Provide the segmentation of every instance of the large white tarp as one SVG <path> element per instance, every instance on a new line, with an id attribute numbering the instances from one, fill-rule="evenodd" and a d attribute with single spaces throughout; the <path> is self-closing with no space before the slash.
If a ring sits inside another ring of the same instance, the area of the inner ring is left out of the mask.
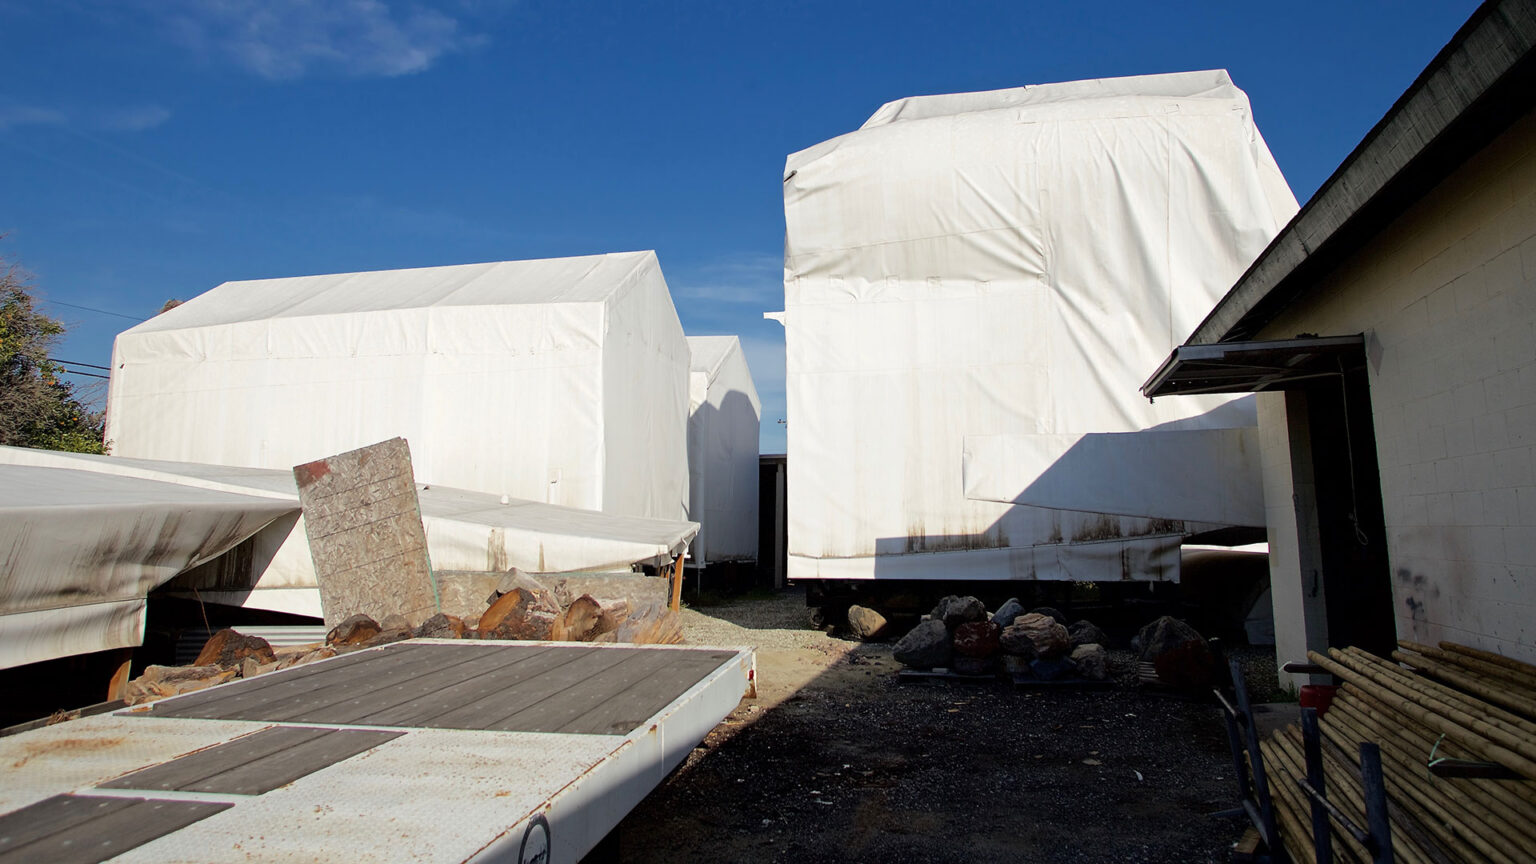
<path id="1" fill-rule="evenodd" d="M 115 454 L 127 457 L 281 469 L 398 436 L 410 439 L 418 479 L 427 483 L 623 515 L 682 520 L 688 503 L 686 434 L 689 352 L 654 252 L 630 253 L 225 283 L 116 337 L 105 429 Z"/>
<path id="2" fill-rule="evenodd" d="M 785 171 L 785 323 L 787 347 L 790 578 L 1177 578 L 1177 543 L 1191 527 L 1171 518 L 1141 518 L 966 499 L 963 469 L 966 437 L 1222 428 L 1254 424 L 1252 402 L 1219 395 L 1148 403 L 1136 390 L 1144 377 L 1190 331 L 1297 208 L 1253 120 L 1246 97 L 1222 70 L 1035 86 L 990 92 L 905 99 L 882 107 L 861 129 L 789 156 Z M 1154 500 L 1134 512 L 1157 513 Z"/>
<path id="3" fill-rule="evenodd" d="M 1265 519 L 1258 430 L 1256 425 L 1224 429 L 1145 430 L 1137 432 L 967 436 L 964 445 L 963 477 L 967 499 L 1031 505 L 1050 508 L 1238 526 L 1264 527 Z"/>
<path id="4" fill-rule="evenodd" d="M 684 553 L 699 527 L 693 522 L 617 515 L 418 483 L 418 495 L 432 566 L 437 570 L 503 571 L 512 566 L 530 572 L 626 570 L 636 563 L 663 564 Z M 99 476 L 118 485 L 120 497 L 129 502 L 140 487 L 147 502 L 172 490 L 185 490 L 185 496 L 223 496 L 262 515 L 271 512 L 252 534 L 251 582 L 237 590 L 202 590 L 202 600 L 320 617 L 318 590 L 292 472 L 0 447 L 0 465 L 45 469 L 58 478 Z M 39 576 L 60 596 L 77 593 L 92 579 L 89 569 L 59 567 Z M 155 539 L 154 524 L 127 523 L 114 529 L 122 550 L 138 550 Z M 44 519 L 50 515 L 0 486 L 0 502 L 13 501 L 15 518 Z M 159 584 L 191 564 L 185 562 L 166 573 L 156 570 Z M 0 558 L 0 577 L 9 578 L 10 559 Z M 125 553 L 122 567 L 143 563 Z M 93 510 L 79 509 L 79 519 L 90 520 Z M 68 530 L 57 538 L 68 541 Z"/>
<path id="5" fill-rule="evenodd" d="M 717 562 L 757 559 L 758 529 L 758 486 L 761 404 L 738 336 L 700 336 L 687 338 L 692 357 L 688 435 L 690 478 L 690 518 L 700 523 L 700 532 L 690 551 L 693 563 L 701 567 Z"/>
<path id="6" fill-rule="evenodd" d="M 213 559 L 281 517 L 297 514 L 297 502 L 80 470 L 0 463 L 0 668 L 142 644 L 147 593 L 188 568 Z"/>

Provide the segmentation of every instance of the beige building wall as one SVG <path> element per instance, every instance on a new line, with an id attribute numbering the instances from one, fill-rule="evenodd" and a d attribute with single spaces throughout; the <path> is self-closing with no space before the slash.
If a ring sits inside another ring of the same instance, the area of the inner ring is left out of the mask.
<path id="1" fill-rule="evenodd" d="M 1444 638 L 1536 663 L 1536 303 L 1536 115 L 1528 115 L 1454 173 L 1257 336 L 1262 339 L 1364 332 L 1398 636 L 1432 644 Z M 1294 456 L 1285 431 L 1274 425 L 1295 402 L 1280 394 L 1264 394 L 1260 406 L 1279 658 L 1291 660 L 1298 645 L 1317 647 L 1322 632 L 1306 594 L 1306 515 L 1292 507 Z"/>

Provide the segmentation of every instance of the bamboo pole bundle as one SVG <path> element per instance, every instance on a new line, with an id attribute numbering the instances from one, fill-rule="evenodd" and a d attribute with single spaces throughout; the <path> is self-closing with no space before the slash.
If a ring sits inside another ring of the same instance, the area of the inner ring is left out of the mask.
<path id="1" fill-rule="evenodd" d="M 1507 832 L 1512 835 L 1506 842 L 1523 843 L 1517 831 L 1501 824 L 1494 824 L 1488 817 L 1489 813 L 1468 806 L 1465 797 L 1455 794 L 1441 795 L 1416 773 L 1413 765 L 1405 765 L 1383 747 L 1383 760 L 1393 766 L 1385 774 L 1389 789 L 1403 802 L 1411 801 L 1409 808 L 1439 839 L 1442 846 L 1469 860 L 1506 861 L 1510 864 L 1516 864 L 1517 859 L 1510 857 L 1502 846 L 1499 837 Z M 1330 710 L 1329 723 L 1324 725 L 1324 733 L 1347 741 L 1351 735 L 1363 740 L 1376 740 L 1372 734 L 1353 727 L 1351 720 L 1343 716 L 1335 718 Z"/>
<path id="2" fill-rule="evenodd" d="M 1271 797 L 1276 803 L 1276 812 L 1283 825 L 1290 825 L 1281 833 L 1287 837 L 1287 849 L 1297 861 L 1315 861 L 1313 836 L 1309 801 L 1295 782 L 1295 778 L 1306 777 L 1302 753 L 1290 739 L 1277 735 L 1260 744 L 1267 765 L 1272 766 L 1277 782 L 1271 784 Z M 1369 864 L 1371 856 L 1353 837 L 1340 830 L 1330 822 L 1332 842 L 1335 860 L 1341 862 L 1351 861 Z M 1292 836 L 1305 839 L 1304 849 L 1298 851 L 1289 841 Z"/>
<path id="3" fill-rule="evenodd" d="M 1373 694 L 1389 706 L 1420 721 L 1430 728 L 1472 748 L 1481 748 L 1486 757 L 1529 779 L 1536 779 L 1536 741 L 1522 739 L 1424 692 L 1422 688 L 1408 686 L 1335 649 L 1331 649 L 1328 656 L 1310 650 L 1307 657 L 1337 677 Z"/>
<path id="4" fill-rule="evenodd" d="M 1344 650 L 1346 654 L 1374 667 L 1380 672 L 1410 687 L 1419 689 L 1428 695 L 1484 720 L 1514 736 L 1536 743 L 1536 724 L 1518 715 L 1471 695 L 1418 675 L 1398 665 L 1359 649 L 1351 647 Z"/>
<path id="5" fill-rule="evenodd" d="M 1482 659 L 1470 654 L 1438 648 L 1406 640 L 1399 640 L 1398 645 L 1406 650 L 1413 651 L 1441 662 L 1449 663 L 1475 674 L 1500 681 L 1519 690 L 1526 695 L 1536 694 L 1536 673 L 1530 673 L 1501 664 Z M 1444 645 L 1453 645 L 1456 643 L 1440 643 Z M 1465 646 L 1456 646 L 1467 650 Z"/>
<path id="6" fill-rule="evenodd" d="M 1504 802 L 1490 796 L 1483 789 L 1461 782 L 1426 775 L 1422 764 L 1415 761 L 1412 754 L 1394 734 L 1397 730 L 1387 727 L 1357 711 L 1353 705 L 1335 702 L 1324 725 L 1325 732 L 1340 730 L 1361 740 L 1374 740 L 1380 742 L 1384 759 L 1393 763 L 1393 772 L 1427 794 L 1444 796 L 1462 818 L 1480 823 L 1500 836 L 1528 859 L 1536 858 L 1536 837 L 1529 822 Z"/>
<path id="7" fill-rule="evenodd" d="M 1388 805 L 1395 859 L 1428 864 L 1445 864 L 1450 860 L 1443 851 L 1443 842 L 1432 836 L 1423 815 L 1409 808 L 1399 790 L 1396 801 L 1391 795 L 1393 782 L 1383 761 L 1384 776 L 1389 794 Z M 1360 742 L 1342 734 L 1338 729 L 1330 729 L 1326 722 L 1319 722 L 1324 736 L 1320 743 L 1325 767 L 1331 784 L 1336 774 L 1342 780 L 1354 814 L 1363 814 L 1365 810 L 1363 785 L 1359 779 L 1360 768 L 1357 757 Z M 1299 746 L 1301 741 L 1298 728 L 1295 737 Z"/>
<path id="8" fill-rule="evenodd" d="M 1427 764 L 1432 753 L 1454 758 L 1490 761 L 1483 750 L 1466 747 L 1452 740 L 1439 738 L 1435 732 L 1418 721 L 1392 709 L 1371 695 L 1350 686 L 1344 689 L 1333 704 L 1344 704 L 1379 721 L 1384 727 L 1393 729 L 1397 737 L 1416 748 L 1415 758 L 1424 760 L 1420 770 L 1427 772 Z M 1506 803 L 1526 820 L 1536 822 L 1536 783 L 1510 782 L 1478 779 L 1463 781 Z"/>
<path id="9" fill-rule="evenodd" d="M 1515 713 L 1528 720 L 1536 717 L 1536 698 L 1529 697 L 1517 689 L 1511 688 L 1507 681 L 1491 679 L 1438 660 L 1406 651 L 1394 651 L 1391 655 L 1393 659 L 1412 665 L 1416 670 L 1445 684 Z"/>
<path id="10" fill-rule="evenodd" d="M 1536 666 L 1512 659 L 1499 654 L 1478 649 L 1448 641 L 1443 641 L 1438 644 L 1441 649 L 1483 661 L 1509 670 L 1529 681 L 1536 682 Z"/>

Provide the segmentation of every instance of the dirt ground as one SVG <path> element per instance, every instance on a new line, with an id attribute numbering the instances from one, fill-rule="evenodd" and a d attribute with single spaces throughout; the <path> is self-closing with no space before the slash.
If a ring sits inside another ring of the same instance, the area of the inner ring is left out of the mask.
<path id="1" fill-rule="evenodd" d="M 1017 862 L 1223 862 L 1245 826 L 1240 817 L 1211 815 L 1235 806 L 1234 783 L 1221 715 L 1212 705 L 1144 692 L 1129 681 L 1106 691 L 1026 690 L 1004 683 L 898 682 L 891 644 L 860 644 L 809 629 L 802 594 L 792 591 L 686 611 L 685 633 L 690 643 L 757 645 L 758 698 L 745 700 L 623 823 L 604 846 L 604 857 L 629 862 L 712 862 L 790 860 L 801 862 Z"/>

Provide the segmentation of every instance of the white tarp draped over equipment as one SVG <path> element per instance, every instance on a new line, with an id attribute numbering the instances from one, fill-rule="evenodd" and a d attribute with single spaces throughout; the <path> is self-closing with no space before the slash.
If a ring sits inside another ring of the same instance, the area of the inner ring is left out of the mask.
<path id="1" fill-rule="evenodd" d="M 1175 521 L 967 500 L 963 470 L 966 437 L 1223 428 L 1254 424 L 1251 401 L 1212 396 L 1149 403 L 1137 393 L 1141 381 L 1195 325 L 1297 208 L 1294 199 L 1253 122 L 1247 99 L 1222 70 L 1045 85 L 990 92 L 905 99 L 882 107 L 861 129 L 789 156 L 784 175 L 790 578 L 1176 579 L 1178 543 L 1189 527 Z M 1134 512 L 1157 514 L 1155 499 Z"/>
<path id="2" fill-rule="evenodd" d="M 0 668 L 142 644 L 147 593 L 186 569 L 216 557 L 280 518 L 298 513 L 298 502 L 87 471 L 0 463 Z"/>
<path id="3" fill-rule="evenodd" d="M 693 522 L 616 515 L 521 500 L 419 483 L 418 494 L 432 567 L 438 570 L 504 571 L 511 566 L 535 573 L 627 569 L 634 563 L 664 563 L 683 553 L 699 527 Z M 22 465 L 58 478 L 94 477 L 121 489 L 119 497 L 126 502 L 141 488 L 146 502 L 175 491 L 187 502 L 223 500 L 229 513 L 244 507 L 265 520 L 223 548 L 251 536 L 251 584 L 240 590 L 203 590 L 199 596 L 208 601 L 315 616 L 320 615 L 318 590 L 292 472 L 75 454 L 0 446 L 0 468 Z M 78 593 L 90 577 L 90 569 L 61 567 L 28 575 L 0 549 L 0 579 L 41 579 L 61 596 Z M 117 527 L 116 567 L 145 567 L 143 549 L 157 537 L 153 524 L 129 521 Z M 57 517 L 59 512 L 44 510 L 45 500 L 0 486 L 0 502 L 13 526 Z M 145 592 L 189 566 L 212 557 L 211 553 L 156 574 L 157 580 L 142 587 Z M 60 555 L 73 555 L 70 537 L 91 536 L 78 525 L 74 535 L 62 532 Z M 73 510 L 80 521 L 95 518 L 90 507 Z M 149 563 L 164 570 L 175 562 L 154 560 Z M 190 513 L 201 504 L 189 503 L 183 508 Z M 0 524 L 0 542 L 7 527 Z"/>
<path id="4" fill-rule="evenodd" d="M 690 518 L 700 523 L 700 532 L 690 552 L 694 564 L 702 567 L 714 562 L 757 559 L 758 549 L 758 483 L 761 404 L 743 351 L 737 336 L 687 337 L 692 358 L 688 433 L 690 478 Z"/>
<path id="5" fill-rule="evenodd" d="M 963 476 L 967 499 L 1032 505 L 1051 508 L 1237 526 L 1263 526 L 1265 518 L 1258 432 L 1255 426 L 1223 429 L 965 437 Z"/>
<path id="6" fill-rule="evenodd" d="M 685 519 L 688 494 L 686 431 L 689 353 L 655 253 L 632 253 L 225 283 L 116 337 L 105 433 L 119 456 L 282 469 L 397 436 L 409 439 L 419 481 L 622 515 Z"/>

